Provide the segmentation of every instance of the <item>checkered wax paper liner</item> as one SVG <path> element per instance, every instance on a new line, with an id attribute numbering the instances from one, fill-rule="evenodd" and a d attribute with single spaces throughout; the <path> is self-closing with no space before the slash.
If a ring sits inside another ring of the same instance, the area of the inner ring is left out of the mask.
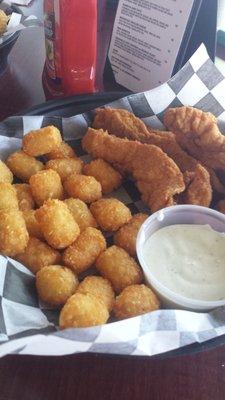
<path id="1" fill-rule="evenodd" d="M 58 316 L 58 311 L 48 308 L 39 302 L 35 288 L 35 278 L 25 267 L 12 259 L 0 256 L 0 356 L 11 353 L 41 355 L 60 355 L 84 352 L 92 352 L 137 355 L 154 355 L 178 348 L 192 343 L 205 341 L 225 334 L 225 307 L 220 308 L 209 313 L 197 313 L 179 310 L 160 310 L 133 318 L 96 327 L 81 329 L 70 329 L 61 331 L 57 328 Z M 187 105 L 195 106 L 205 111 L 209 111 L 219 118 L 219 125 L 223 132 L 225 127 L 225 78 L 217 69 L 209 58 L 204 45 L 202 45 L 180 71 L 166 83 L 148 92 L 131 95 L 111 103 L 110 107 L 127 109 L 143 120 L 146 124 L 163 129 L 162 120 L 163 114 L 166 108 Z M 93 117 L 93 110 L 86 113 L 69 118 L 35 116 L 11 117 L 0 124 L 0 158 L 4 159 L 12 152 L 20 148 L 22 136 L 32 129 L 37 129 L 50 124 L 56 125 L 62 132 L 65 140 L 75 147 L 76 151 L 83 159 L 88 159 L 81 147 L 81 140 Z M 139 194 L 132 183 L 125 182 L 123 186 L 113 194 L 129 206 L 133 213 L 143 209 L 143 204 L 140 200 Z"/>
<path id="2" fill-rule="evenodd" d="M 18 31 L 25 30 L 23 29 L 44 25 L 38 19 L 36 16 L 32 15 L 25 17 L 21 14 L 15 12 L 11 14 L 11 17 L 8 23 L 6 32 L 1 36 L 0 37 L 0 45 L 6 41 L 9 37 L 10 36 Z"/>

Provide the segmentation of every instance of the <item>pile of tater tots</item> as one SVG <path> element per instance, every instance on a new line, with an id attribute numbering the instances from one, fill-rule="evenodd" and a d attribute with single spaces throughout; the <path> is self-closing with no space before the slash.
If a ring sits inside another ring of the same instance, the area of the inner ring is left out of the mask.
<path id="1" fill-rule="evenodd" d="M 58 129 L 52 125 L 39 130 L 33 131 L 24 136 L 22 149 L 11 154 L 4 162 L 0 160 L 0 253 L 16 259 L 32 271 L 36 276 L 36 286 L 38 295 L 43 302 L 60 309 L 59 324 L 60 328 L 77 327 L 87 327 L 106 323 L 111 316 L 120 319 L 131 317 L 158 309 L 159 301 L 151 289 L 144 285 L 142 271 L 136 260 L 136 237 L 141 225 L 149 215 L 140 213 L 132 216 L 129 208 L 115 198 L 110 198 L 109 194 L 122 184 L 122 176 L 115 168 L 101 159 L 96 159 L 85 165 L 81 159 L 76 156 L 74 149 L 64 142 Z M 109 232 L 113 234 L 114 245 L 107 248 L 104 234 Z M 14 177 L 18 179 L 20 183 L 13 184 Z M 106 194 L 106 198 L 101 197 Z"/>

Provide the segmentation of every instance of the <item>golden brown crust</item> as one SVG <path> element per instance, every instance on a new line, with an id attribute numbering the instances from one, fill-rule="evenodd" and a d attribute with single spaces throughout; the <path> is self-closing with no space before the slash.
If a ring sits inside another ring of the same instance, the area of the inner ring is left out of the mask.
<path id="1" fill-rule="evenodd" d="M 84 293 L 84 294 L 88 293 L 98 298 L 107 308 L 109 312 L 112 310 L 114 304 L 115 296 L 112 286 L 109 280 L 99 276 L 88 276 L 80 283 L 76 291 L 76 293 Z"/>
<path id="2" fill-rule="evenodd" d="M 131 256 L 135 256 L 136 254 L 136 240 L 138 232 L 140 228 L 143 223 L 148 217 L 148 216 L 149 215 L 140 213 L 135 215 L 134 215 L 130 221 L 126 224 L 121 227 L 114 235 L 114 242 L 117 246 L 121 247 L 128 252 Z"/>
<path id="3" fill-rule="evenodd" d="M 105 231 L 116 231 L 123 225 L 128 222 L 131 218 L 131 213 L 128 207 L 120 201 L 114 198 L 103 198 L 91 204 L 90 209 L 96 220 L 99 226 Z"/>
<path id="4" fill-rule="evenodd" d="M 62 141 L 61 135 L 59 130 L 54 126 L 48 126 L 38 130 L 32 131 L 27 134 L 23 137 L 23 151 L 30 156 L 37 157 L 45 154 L 55 150 L 59 147 Z"/>
<path id="5" fill-rule="evenodd" d="M 149 206 L 152 212 L 164 207 L 169 204 L 174 204 L 173 196 L 183 191 L 185 187 L 182 173 L 172 159 L 169 158 L 162 150 L 155 146 L 125 139 L 120 139 L 101 130 L 96 130 L 89 128 L 82 142 L 84 149 L 95 157 L 100 157 L 111 163 L 118 163 L 125 166 L 126 170 L 131 172 L 144 199 Z"/>

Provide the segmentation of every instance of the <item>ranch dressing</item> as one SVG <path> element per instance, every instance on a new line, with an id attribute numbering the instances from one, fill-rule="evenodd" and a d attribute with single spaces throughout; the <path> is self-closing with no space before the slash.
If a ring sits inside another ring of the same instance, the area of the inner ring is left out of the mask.
<path id="1" fill-rule="evenodd" d="M 145 262 L 153 276 L 166 287 L 176 293 L 192 299 L 211 301 L 217 300 L 221 300 L 225 298 L 225 234 L 214 231 L 209 225 L 194 225 L 184 224 L 182 225 L 171 225 L 158 230 L 144 243 L 143 251 L 143 255 Z"/>

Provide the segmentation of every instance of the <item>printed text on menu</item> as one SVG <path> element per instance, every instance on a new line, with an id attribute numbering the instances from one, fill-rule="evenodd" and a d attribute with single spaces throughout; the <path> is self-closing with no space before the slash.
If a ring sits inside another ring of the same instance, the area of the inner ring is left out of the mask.
<path id="1" fill-rule="evenodd" d="M 110 48 L 109 53 L 109 57 L 116 81 L 127 88 L 135 92 L 145 91 L 155 87 L 166 81 L 170 78 L 182 40 L 194 0 L 159 0 L 155 1 L 147 0 L 120 0 L 116 16 Z"/>

